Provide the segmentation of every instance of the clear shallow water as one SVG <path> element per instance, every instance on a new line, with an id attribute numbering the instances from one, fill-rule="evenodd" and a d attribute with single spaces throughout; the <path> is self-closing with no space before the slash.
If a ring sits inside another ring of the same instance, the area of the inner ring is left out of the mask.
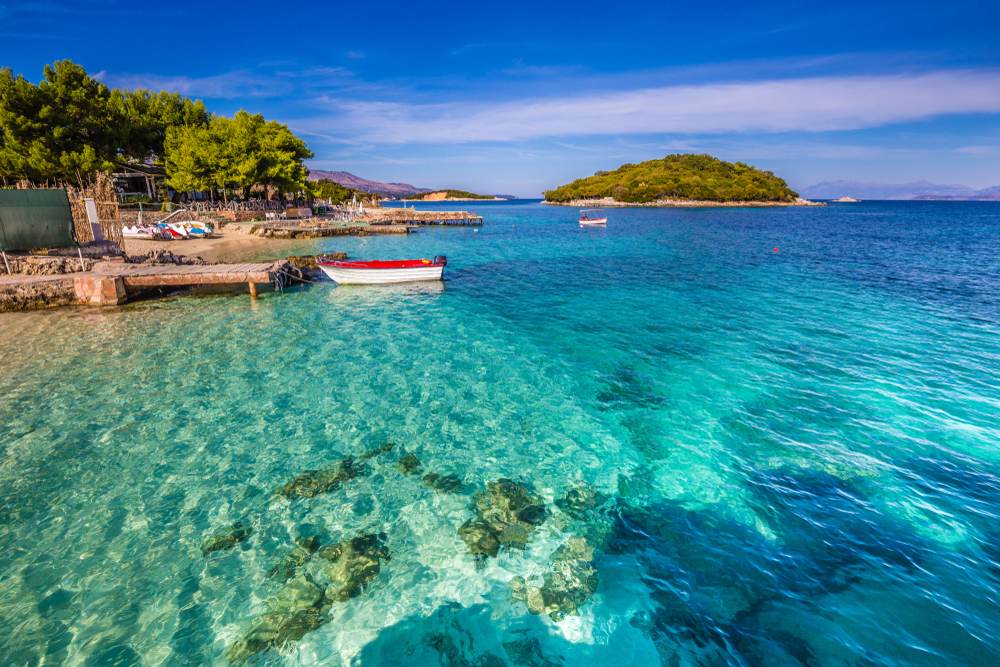
<path id="1" fill-rule="evenodd" d="M 226 665 L 225 651 L 266 612 L 283 585 L 267 576 L 301 533 L 318 531 L 327 545 L 363 531 L 384 533 L 391 556 L 362 595 L 330 608 L 330 621 L 287 647 L 259 655 L 261 665 L 915 665 L 997 665 L 1000 637 L 1000 207 L 986 203 L 880 203 L 780 210 L 613 210 L 607 230 L 579 229 L 573 210 L 523 203 L 473 206 L 488 219 L 482 230 L 436 229 L 402 238 L 331 239 L 315 246 L 365 258 L 450 257 L 444 285 L 298 288 L 251 303 L 248 297 L 181 298 L 114 309 L 70 309 L 0 316 L 0 665 Z M 473 517 L 474 493 L 501 476 L 532 485 L 548 513 L 523 550 L 504 549 L 478 566 L 457 529 Z M 567 540 L 584 533 L 593 545 L 597 585 L 574 616 L 535 615 L 510 593 L 515 576 L 539 587 Z M 460 476 L 464 493 L 440 495 L 395 468 L 400 452 L 369 460 L 368 473 L 316 498 L 289 501 L 272 493 L 303 470 L 320 468 L 387 442 L 416 454 L 427 471 Z M 254 532 L 236 547 L 202 557 L 206 538 L 242 518 Z M 574 521 L 557 504 L 571 488 L 602 493 L 605 503 Z"/>

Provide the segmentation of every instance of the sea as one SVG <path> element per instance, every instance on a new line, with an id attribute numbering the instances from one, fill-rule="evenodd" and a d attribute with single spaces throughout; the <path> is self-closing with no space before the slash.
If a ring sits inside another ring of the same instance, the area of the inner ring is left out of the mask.
<path id="1" fill-rule="evenodd" d="M 417 208 L 473 210 L 484 217 L 483 227 L 424 228 L 408 236 L 343 237 L 301 242 L 300 255 L 341 250 L 358 259 L 448 258 L 443 282 L 381 286 L 302 285 L 260 295 L 175 296 L 107 308 L 82 307 L 0 314 L 0 667 L 277 665 L 475 667 L 646 666 L 1000 666 L 1000 204 L 987 202 L 863 202 L 804 208 L 609 209 L 607 228 L 580 228 L 575 209 L 512 201 L 417 204 Z"/>

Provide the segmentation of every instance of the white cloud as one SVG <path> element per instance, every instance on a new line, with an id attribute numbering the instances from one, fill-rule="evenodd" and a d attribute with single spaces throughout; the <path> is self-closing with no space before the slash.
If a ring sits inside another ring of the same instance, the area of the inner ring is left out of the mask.
<path id="1" fill-rule="evenodd" d="M 288 94 L 290 90 L 290 84 L 260 77 L 248 70 L 240 70 L 219 75 L 206 77 L 170 76 L 143 74 L 109 74 L 102 72 L 94 76 L 109 86 L 134 89 L 140 88 L 178 92 L 186 96 L 220 99 L 230 99 L 240 97 L 270 97 Z"/>
<path id="2" fill-rule="evenodd" d="M 993 154 L 996 149 L 992 146 L 977 145 L 973 146 L 969 146 L 957 148 L 954 152 L 967 154 L 977 156 L 989 156 Z"/>
<path id="3" fill-rule="evenodd" d="M 214 99 L 259 98 L 279 98 L 293 95 L 300 96 L 305 89 L 315 94 L 328 88 L 342 88 L 348 84 L 356 85 L 351 72 L 343 68 L 331 67 L 316 67 L 305 69 L 271 69 L 273 62 L 254 70 L 236 70 L 213 76 L 191 77 L 183 75 L 171 76 L 144 74 L 110 74 L 102 70 L 93 77 L 112 87 L 141 88 L 178 92 L 186 96 Z"/>
<path id="4" fill-rule="evenodd" d="M 515 100 L 497 104 L 464 102 L 424 105 L 374 101 L 333 101 L 336 118 L 313 120 L 315 131 L 337 127 L 339 132 L 381 143 L 512 141 L 542 137 L 663 133 L 692 134 L 815 132 L 860 129 L 948 114 L 1000 112 L 1000 72 L 959 70 L 914 75 L 817 77 L 747 82 L 682 85 L 624 91 L 596 91 L 571 96 Z"/>

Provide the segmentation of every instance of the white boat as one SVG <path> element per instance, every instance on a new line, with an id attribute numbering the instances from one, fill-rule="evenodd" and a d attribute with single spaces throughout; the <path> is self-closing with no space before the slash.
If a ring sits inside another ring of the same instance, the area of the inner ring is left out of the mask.
<path id="1" fill-rule="evenodd" d="M 126 226 L 122 227 L 122 234 L 123 238 L 138 239 L 160 239 L 164 238 L 164 232 L 160 227 L 153 225 L 146 226 L 144 225 L 136 225 L 134 226 Z"/>
<path id="2" fill-rule="evenodd" d="M 425 259 L 394 261 L 371 261 L 363 262 L 317 258 L 317 266 L 329 277 L 339 284 L 381 284 L 420 281 L 441 280 L 447 261 L 445 256 L 437 256 L 432 260 Z"/>
<path id="3" fill-rule="evenodd" d="M 166 223 L 160 222 L 158 226 L 169 233 L 175 239 L 185 239 L 189 238 L 191 234 L 187 227 L 177 223 Z"/>
<path id="4" fill-rule="evenodd" d="M 186 229 L 191 236 L 204 238 L 214 236 L 214 231 L 212 227 L 200 222 L 187 220 L 188 221 L 180 221 L 174 224 L 182 226 Z"/>
<path id="5" fill-rule="evenodd" d="M 582 214 L 579 222 L 581 226 L 604 226 L 608 221 L 603 209 L 584 209 L 579 212 Z"/>

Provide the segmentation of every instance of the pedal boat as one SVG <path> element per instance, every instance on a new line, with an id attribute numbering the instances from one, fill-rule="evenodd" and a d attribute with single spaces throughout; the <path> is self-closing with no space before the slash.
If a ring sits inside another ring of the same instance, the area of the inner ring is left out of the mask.
<path id="1" fill-rule="evenodd" d="M 164 238 L 163 230 L 157 226 L 153 225 L 133 226 L 126 226 L 122 227 L 122 237 L 128 239 L 141 239 L 145 240 L 160 239 Z"/>
<path id="2" fill-rule="evenodd" d="M 317 265 L 328 277 L 340 284 L 380 284 L 416 281 L 426 281 L 441 280 L 447 261 L 445 256 L 437 256 L 432 260 L 425 259 L 393 261 L 364 261 L 334 260 L 326 258 L 317 258 Z"/>

